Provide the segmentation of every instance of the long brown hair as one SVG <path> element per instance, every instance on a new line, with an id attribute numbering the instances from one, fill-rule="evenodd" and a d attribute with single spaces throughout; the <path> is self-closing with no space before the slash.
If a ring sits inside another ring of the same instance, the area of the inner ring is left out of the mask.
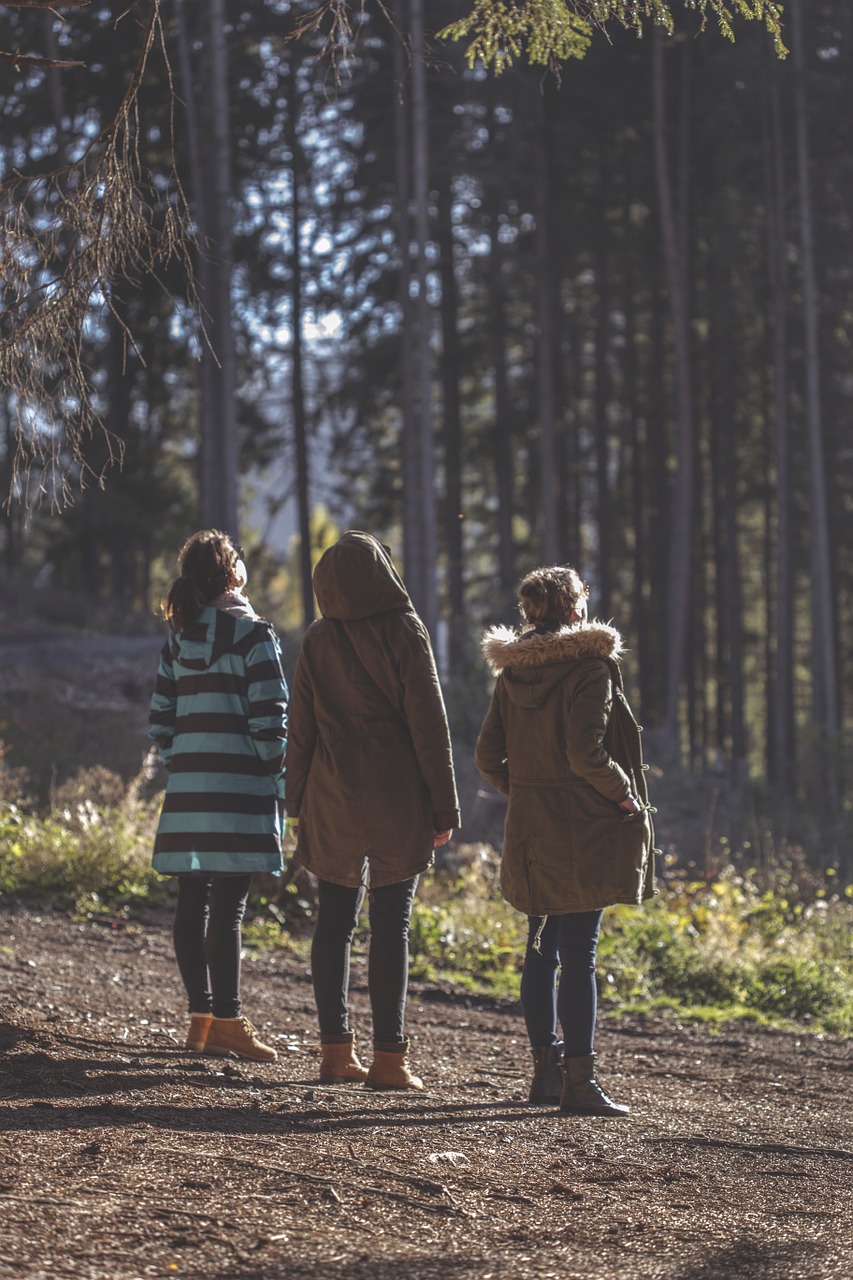
<path id="1" fill-rule="evenodd" d="M 179 553 L 180 574 L 172 583 L 161 605 L 161 609 L 173 632 L 183 631 L 195 624 L 202 608 L 212 600 L 227 591 L 232 584 L 234 567 L 240 557 L 229 535 L 217 530 L 203 530 L 194 534 L 186 540 Z"/>
<path id="2" fill-rule="evenodd" d="M 555 631 L 568 622 L 572 613 L 589 594 L 589 587 L 571 565 L 541 567 L 526 575 L 519 585 L 518 591 L 520 612 L 527 623 L 541 631 Z"/>

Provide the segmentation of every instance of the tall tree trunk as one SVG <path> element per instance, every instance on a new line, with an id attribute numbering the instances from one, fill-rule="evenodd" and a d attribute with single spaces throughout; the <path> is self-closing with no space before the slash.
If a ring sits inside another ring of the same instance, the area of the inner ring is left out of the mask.
<path id="1" fill-rule="evenodd" d="M 308 627 L 314 619 L 310 507 L 310 474 L 307 435 L 307 419 L 304 388 L 303 307 L 303 286 L 301 252 L 301 199 L 305 173 L 304 155 L 298 130 L 298 93 L 293 70 L 290 87 L 291 91 L 286 113 L 285 136 L 291 159 L 292 194 L 290 276 L 291 308 L 291 407 L 293 422 L 296 465 L 296 485 L 300 548 L 300 578 L 304 627 Z"/>
<path id="2" fill-rule="evenodd" d="M 819 768 L 824 781 L 825 800 L 831 813 L 836 813 L 840 804 L 838 769 L 832 754 L 837 745 L 840 730 L 839 689 L 836 662 L 837 651 L 832 586 L 832 569 L 820 382 L 819 305 L 815 257 L 810 158 L 806 56 L 802 0 L 791 0 L 790 13 L 795 91 L 795 130 L 799 199 L 801 261 L 805 339 L 806 412 L 810 471 L 810 545 L 813 615 L 812 666 L 818 726 L 825 753 Z"/>
<path id="3" fill-rule="evenodd" d="M 420 519 L 420 534 L 417 551 L 421 566 L 419 595 L 415 604 L 431 636 L 435 637 L 438 619 L 436 510 L 435 506 L 435 469 L 432 404 L 431 316 L 427 290 L 428 280 L 429 206 L 430 196 L 429 173 L 429 126 L 424 33 L 423 0 L 408 0 L 412 42 L 412 91 L 414 228 L 417 247 L 417 268 L 418 290 L 416 310 L 416 336 L 418 472 L 417 500 Z"/>
<path id="4" fill-rule="evenodd" d="M 209 263 L 209 232 L 208 219 L 209 197 L 203 175 L 204 170 L 203 155 L 189 37 L 186 21 L 185 0 L 175 0 L 175 10 L 178 58 L 177 65 L 184 110 L 184 128 L 192 212 L 198 249 L 194 256 L 193 266 L 203 309 L 211 307 L 211 277 Z M 197 468 L 200 511 L 205 512 L 212 510 L 216 486 L 215 471 L 216 460 L 213 380 L 216 360 L 207 339 L 207 326 L 203 315 L 200 319 L 198 362 L 198 448 Z"/>
<path id="5" fill-rule="evenodd" d="M 459 385 L 460 376 L 459 339 L 457 329 L 458 298 L 454 265 L 454 247 L 452 217 L 452 193 L 448 182 L 439 192 L 438 215 L 438 237 L 441 271 L 442 375 L 444 419 L 443 426 L 445 478 L 444 514 L 448 591 L 450 611 L 448 656 L 450 675 L 459 672 L 464 646 L 465 602 L 462 526 L 463 507 L 462 484 L 462 440 Z"/>
<path id="6" fill-rule="evenodd" d="M 543 564 L 553 564 L 559 557 L 557 490 L 556 415 L 554 385 L 554 334 L 552 309 L 553 271 L 549 227 L 550 183 L 550 132 L 547 102 L 544 87 L 540 97 L 540 110 L 535 139 L 536 171 L 535 181 L 537 330 L 538 336 L 537 365 L 537 385 L 539 436 L 539 502 L 541 513 L 541 544 L 540 557 Z"/>
<path id="7" fill-rule="evenodd" d="M 503 271 L 505 254 L 499 239 L 499 216 L 502 209 L 504 148 L 497 145 L 498 124 L 493 100 L 490 119 L 492 140 L 488 187 L 491 247 L 489 258 L 487 295 L 489 338 L 494 377 L 493 450 L 497 504 L 498 571 L 501 591 L 501 602 L 510 609 L 514 601 L 515 553 L 513 527 L 514 466 L 511 411 L 507 362 L 506 303 Z M 494 93 L 494 77 L 489 77 L 490 99 Z"/>
<path id="8" fill-rule="evenodd" d="M 411 145 L 410 114 L 403 92 L 406 59 L 402 36 L 391 35 L 392 56 L 395 186 L 395 221 L 400 260 L 397 294 L 400 330 L 400 449 L 402 481 L 401 510 L 405 578 L 412 598 L 420 598 L 422 591 L 420 576 L 424 565 L 419 552 L 420 528 L 418 493 L 418 444 L 415 413 L 413 312 L 410 285 L 412 277 L 410 251 L 412 233 L 409 206 L 411 187 L 409 169 Z M 390 11 L 397 31 L 403 31 L 405 24 L 404 0 L 396 0 Z"/>
<path id="9" fill-rule="evenodd" d="M 207 164 L 212 174 L 212 200 L 208 218 L 212 242 L 210 314 L 212 343 L 218 362 L 211 371 L 212 463 L 202 468 L 211 488 L 202 495 L 202 518 L 205 525 L 223 528 L 235 536 L 238 532 L 238 462 L 236 408 L 236 350 L 232 325 L 233 224 L 230 101 L 227 49 L 225 0 L 209 0 L 207 27 L 209 46 L 209 81 L 207 101 L 211 146 Z"/>
<path id="10" fill-rule="evenodd" d="M 599 140 L 600 163 L 595 258 L 596 300 L 595 353 L 595 419 L 598 553 L 597 612 L 605 619 L 611 617 L 611 549 L 613 517 L 611 507 L 609 474 L 610 440 L 608 413 L 610 394 L 610 374 L 608 365 L 610 354 L 610 312 L 607 261 L 607 212 L 609 201 L 609 178 L 606 155 L 606 142 L 603 136 Z"/>
<path id="11" fill-rule="evenodd" d="M 664 691 L 664 737 L 670 750 L 677 751 L 679 740 L 679 705 L 685 666 L 686 642 L 689 622 L 694 458 L 694 431 L 690 363 L 689 325 L 683 263 L 680 256 L 667 146 L 666 125 L 666 92 L 663 33 L 655 27 L 652 43 L 654 144 L 658 202 L 673 336 L 676 392 L 677 459 L 669 540 L 668 579 L 668 628 L 671 638 Z"/>
<path id="12" fill-rule="evenodd" d="M 793 672 L 794 668 L 790 448 L 788 401 L 788 312 L 787 209 L 782 111 L 778 68 L 774 65 L 769 93 L 770 171 L 772 178 L 769 202 L 768 249 L 773 299 L 773 383 L 774 451 L 776 488 L 775 587 L 775 660 L 772 687 L 774 703 L 772 752 L 772 777 L 781 794 L 789 793 L 794 781 L 794 754 Z"/>

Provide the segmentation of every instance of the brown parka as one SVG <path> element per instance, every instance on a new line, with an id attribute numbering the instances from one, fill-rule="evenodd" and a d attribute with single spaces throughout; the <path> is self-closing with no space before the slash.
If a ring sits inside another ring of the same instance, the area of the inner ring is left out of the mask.
<path id="1" fill-rule="evenodd" d="M 299 819 L 295 860 L 323 880 L 352 887 L 360 884 L 366 859 L 372 887 L 402 882 L 423 871 L 432 861 L 434 834 L 460 825 L 448 722 L 428 635 L 385 548 L 369 534 L 351 530 L 323 555 L 314 572 L 314 588 L 322 617 L 308 628 L 296 667 L 290 701 L 285 776 L 287 814 Z"/>
<path id="2" fill-rule="evenodd" d="M 638 726 L 625 699 L 619 663 L 622 648 L 620 634 L 609 625 L 595 622 L 565 626 L 557 631 L 516 633 L 505 627 L 492 628 L 483 639 L 483 651 L 498 682 L 475 749 L 479 772 L 509 798 L 502 855 L 501 882 L 504 897 L 516 908 L 532 917 L 595 910 L 616 903 L 638 903 L 654 894 L 653 836 Z M 620 809 L 620 803 L 633 793 L 644 809 L 636 815 Z"/>

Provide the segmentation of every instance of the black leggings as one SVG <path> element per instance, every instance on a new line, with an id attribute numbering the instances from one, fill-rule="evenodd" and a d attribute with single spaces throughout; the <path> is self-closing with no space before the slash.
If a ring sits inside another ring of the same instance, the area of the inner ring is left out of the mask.
<path id="1" fill-rule="evenodd" d="M 529 933 L 521 983 L 521 1002 L 531 1046 L 539 1047 L 555 1044 L 558 1015 L 563 1032 L 565 1057 L 587 1056 L 593 1052 L 597 1004 L 595 967 L 596 953 L 603 910 L 548 916 L 542 928 L 542 917 L 529 917 Z M 535 947 L 538 934 L 540 946 Z M 561 975 L 557 984 L 558 967 Z"/>
<path id="2" fill-rule="evenodd" d="M 406 881 L 374 889 L 369 894 L 370 941 L 368 967 L 368 987 L 372 1013 L 374 1042 L 400 1045 L 404 1041 L 404 1025 L 408 975 L 408 939 L 409 921 L 418 877 Z M 331 1037 L 349 1033 L 348 999 L 351 944 L 365 894 L 365 887 L 351 888 L 320 880 L 318 886 L 318 918 L 311 949 L 312 974 L 321 1035 Z"/>
<path id="3" fill-rule="evenodd" d="M 241 928 L 251 881 L 251 875 L 222 873 L 187 873 L 178 875 L 178 896 L 173 929 L 174 948 L 180 974 L 186 989 L 190 1013 L 212 1013 L 215 1017 L 232 1018 L 240 1016 Z"/>

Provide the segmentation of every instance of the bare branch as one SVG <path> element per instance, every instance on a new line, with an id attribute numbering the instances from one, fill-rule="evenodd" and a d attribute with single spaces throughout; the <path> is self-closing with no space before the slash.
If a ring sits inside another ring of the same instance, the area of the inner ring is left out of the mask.
<path id="1" fill-rule="evenodd" d="M 43 501 L 60 508 L 73 500 L 74 483 L 103 483 L 104 471 L 93 472 L 86 445 L 98 430 L 107 444 L 105 470 L 121 460 L 121 441 L 105 426 L 86 362 L 87 334 L 108 313 L 123 330 L 125 342 L 135 349 L 134 339 L 114 301 L 118 282 L 134 284 L 146 274 L 162 283 L 162 270 L 175 261 L 187 283 L 189 304 L 198 307 L 191 261 L 191 218 L 175 169 L 157 184 L 141 163 L 139 144 L 138 95 L 153 45 L 157 39 L 171 89 L 160 11 L 162 0 L 150 0 L 139 53 L 129 84 L 113 117 L 78 161 L 35 176 L 13 171 L 0 187 L 0 380 L 16 425 L 9 501 L 21 501 L 29 510 Z"/>
<path id="2" fill-rule="evenodd" d="M 19 50 L 14 52 L 0 51 L 0 62 L 11 63 L 17 71 L 24 67 L 39 68 L 43 69 L 52 68 L 58 68 L 62 69 L 85 66 L 85 63 L 78 61 L 69 61 L 55 60 L 32 55 L 21 54 Z"/>

